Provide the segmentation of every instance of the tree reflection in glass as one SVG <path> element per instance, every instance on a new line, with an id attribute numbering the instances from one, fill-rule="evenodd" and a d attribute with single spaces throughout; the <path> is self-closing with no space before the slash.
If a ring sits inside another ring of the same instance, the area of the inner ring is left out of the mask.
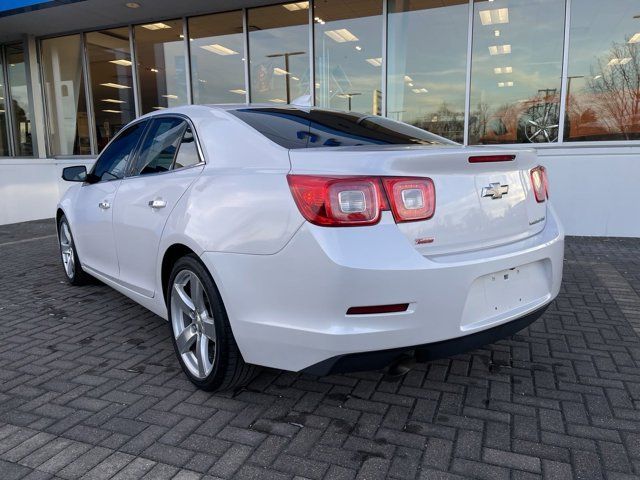
<path id="1" fill-rule="evenodd" d="M 567 91 L 566 119 L 564 137 L 565 141 L 621 140 L 640 139 L 640 20 L 637 0 L 617 0 L 613 9 L 608 2 L 589 0 L 572 3 L 571 29 Z"/>
<path id="2" fill-rule="evenodd" d="M 432 0 L 390 0 L 388 7 L 388 67 L 387 116 L 427 130 L 458 142 L 463 142 L 468 20 L 469 2 L 464 0 L 448 0 L 436 2 Z"/>
<path id="3" fill-rule="evenodd" d="M 531 143 L 549 143 L 557 141 L 559 129 L 559 106 L 561 82 L 565 0 L 475 0 L 474 8 L 473 41 L 469 130 L 469 144 Z"/>

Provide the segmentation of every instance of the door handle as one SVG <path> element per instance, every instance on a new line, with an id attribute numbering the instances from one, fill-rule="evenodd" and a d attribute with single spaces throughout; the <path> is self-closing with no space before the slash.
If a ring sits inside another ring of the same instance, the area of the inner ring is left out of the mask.
<path id="1" fill-rule="evenodd" d="M 148 202 L 149 207 L 153 208 L 154 209 L 158 209 L 166 207 L 167 204 L 165 200 L 159 199 L 155 199 L 157 200 L 152 200 Z"/>
<path id="2" fill-rule="evenodd" d="M 105 200 L 106 201 L 103 201 L 98 204 L 99 208 L 105 210 L 110 208 L 110 203 Z"/>

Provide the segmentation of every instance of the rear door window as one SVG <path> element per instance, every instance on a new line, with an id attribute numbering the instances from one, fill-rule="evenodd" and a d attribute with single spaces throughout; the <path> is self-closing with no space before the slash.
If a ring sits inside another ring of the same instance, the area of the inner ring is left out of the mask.
<path id="1" fill-rule="evenodd" d="M 180 118 L 174 117 L 161 117 L 153 120 L 148 130 L 136 161 L 130 173 L 131 176 L 152 174 L 166 172 L 171 170 L 183 136 L 186 130 L 188 125 L 186 121 Z"/>

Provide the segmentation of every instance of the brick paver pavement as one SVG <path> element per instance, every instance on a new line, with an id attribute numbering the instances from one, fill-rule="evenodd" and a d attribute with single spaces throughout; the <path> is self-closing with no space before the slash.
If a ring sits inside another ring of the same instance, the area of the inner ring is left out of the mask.
<path id="1" fill-rule="evenodd" d="M 569 239 L 562 293 L 541 320 L 515 336 L 469 354 L 417 366 L 402 378 L 390 378 L 378 371 L 321 378 L 267 369 L 246 388 L 215 395 L 196 390 L 178 368 L 165 322 L 104 285 L 74 288 L 65 283 L 49 221 L 0 228 L 0 479 L 19 478 L 173 478 L 332 479 L 419 478 L 430 479 L 472 477 L 494 479 L 640 478 L 640 239 Z"/>

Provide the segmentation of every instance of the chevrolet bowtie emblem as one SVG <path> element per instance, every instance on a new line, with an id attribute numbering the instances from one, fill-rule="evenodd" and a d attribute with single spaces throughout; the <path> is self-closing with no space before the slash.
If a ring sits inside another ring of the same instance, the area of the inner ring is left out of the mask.
<path id="1" fill-rule="evenodd" d="M 497 183 L 492 183 L 487 187 L 483 187 L 482 192 L 482 197 L 490 197 L 493 199 L 500 199 L 504 195 L 508 194 L 509 186 L 507 185 L 501 185 L 501 183 L 495 182 Z"/>

